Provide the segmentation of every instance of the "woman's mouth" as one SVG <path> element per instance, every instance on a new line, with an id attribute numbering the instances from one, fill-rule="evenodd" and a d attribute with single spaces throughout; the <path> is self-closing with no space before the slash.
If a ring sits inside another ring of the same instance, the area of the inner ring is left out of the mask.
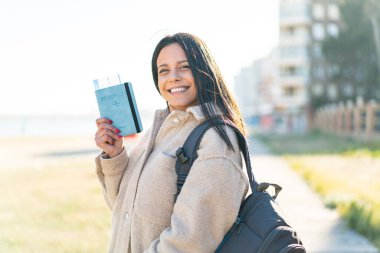
<path id="1" fill-rule="evenodd" d="M 168 91 L 172 94 L 179 93 L 184 93 L 187 89 L 188 91 L 189 87 L 183 86 L 179 87 L 177 87 L 169 89 Z"/>

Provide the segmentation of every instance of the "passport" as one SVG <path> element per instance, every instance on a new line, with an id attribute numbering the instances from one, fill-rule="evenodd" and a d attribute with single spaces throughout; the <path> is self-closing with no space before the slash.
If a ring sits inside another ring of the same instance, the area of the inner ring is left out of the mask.
<path id="1" fill-rule="evenodd" d="M 124 83 L 99 89 L 95 90 L 95 92 L 99 110 L 101 117 L 105 117 L 113 121 L 113 126 L 117 128 L 121 131 L 121 136 L 126 136 L 142 132 L 142 125 L 134 94 L 131 83 L 127 82 Z"/>

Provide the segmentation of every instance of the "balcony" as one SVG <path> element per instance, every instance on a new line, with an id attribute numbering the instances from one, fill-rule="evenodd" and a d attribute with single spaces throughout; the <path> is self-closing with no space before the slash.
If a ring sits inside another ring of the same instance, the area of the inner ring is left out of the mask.
<path id="1" fill-rule="evenodd" d="M 295 46 L 302 46 L 307 45 L 310 41 L 310 39 L 308 35 L 303 36 L 299 35 L 292 36 L 286 35 L 288 36 L 282 36 L 280 35 L 279 43 L 280 47 L 284 47 Z"/>
<path id="2" fill-rule="evenodd" d="M 308 26 L 310 26 L 312 22 L 311 21 L 310 17 L 304 16 L 288 16 L 286 17 L 281 17 L 280 20 L 280 28 L 287 27 Z"/>
<path id="3" fill-rule="evenodd" d="M 281 76 L 280 79 L 280 86 L 284 86 L 286 87 L 290 86 L 301 87 L 305 86 L 307 82 L 307 78 L 305 76 L 301 75 L 293 75 L 291 76 Z"/>
<path id="4" fill-rule="evenodd" d="M 307 58 L 305 57 L 299 56 L 297 57 L 280 57 L 278 60 L 279 67 L 286 68 L 286 67 L 299 66 L 307 66 L 308 64 Z"/>
<path id="5" fill-rule="evenodd" d="M 280 27 L 295 26 L 306 25 L 306 26 L 310 25 L 311 21 L 310 9 L 309 4 L 305 1 L 299 1 L 297 2 L 282 2 L 281 6 L 280 7 Z"/>
<path id="6" fill-rule="evenodd" d="M 292 96 L 284 96 L 284 95 L 278 98 L 276 102 L 277 105 L 284 108 L 299 108 L 305 106 L 307 103 L 307 96 L 302 93 L 298 93 Z"/>

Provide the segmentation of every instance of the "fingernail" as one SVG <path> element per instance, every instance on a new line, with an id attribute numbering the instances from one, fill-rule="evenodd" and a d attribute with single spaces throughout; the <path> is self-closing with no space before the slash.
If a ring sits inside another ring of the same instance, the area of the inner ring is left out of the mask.
<path id="1" fill-rule="evenodd" d="M 119 139 L 123 138 L 123 136 L 119 135 L 118 136 Z"/>
<path id="2" fill-rule="evenodd" d="M 112 124 L 114 122 L 111 120 L 109 120 L 109 123 Z"/>
<path id="3" fill-rule="evenodd" d="M 118 129 L 115 129 L 116 134 L 117 133 L 118 133 L 122 132 Z"/>

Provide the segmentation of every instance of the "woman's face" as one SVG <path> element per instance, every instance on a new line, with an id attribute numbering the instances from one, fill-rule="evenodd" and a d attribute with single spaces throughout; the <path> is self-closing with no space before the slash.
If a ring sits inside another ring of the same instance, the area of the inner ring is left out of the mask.
<path id="1" fill-rule="evenodd" d="M 184 51 L 178 43 L 173 43 L 163 48 L 160 52 L 157 59 L 158 77 L 158 83 L 160 94 L 168 103 L 170 111 L 177 110 L 185 111 L 188 107 L 193 106 L 198 104 L 196 87 L 193 75 L 185 53 Z"/>

